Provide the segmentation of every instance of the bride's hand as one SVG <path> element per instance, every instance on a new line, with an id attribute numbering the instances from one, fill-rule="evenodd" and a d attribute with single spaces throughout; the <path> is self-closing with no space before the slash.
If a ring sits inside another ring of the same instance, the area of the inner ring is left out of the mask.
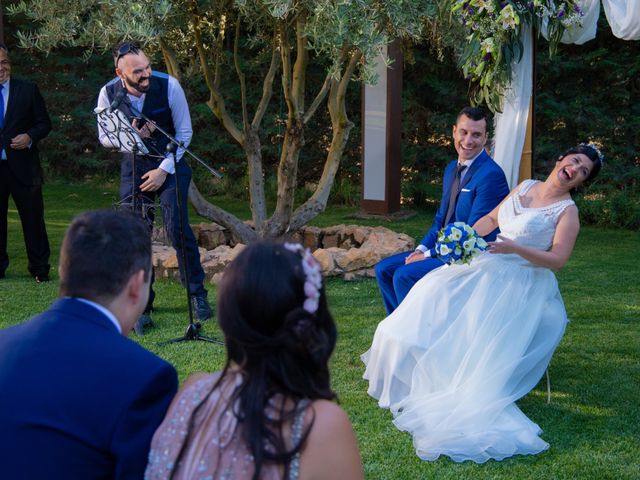
<path id="1" fill-rule="evenodd" d="M 517 253 L 518 244 L 512 240 L 502 235 L 498 235 L 497 238 L 501 241 L 488 242 L 488 249 L 490 253 L 499 254 L 506 254 Z"/>

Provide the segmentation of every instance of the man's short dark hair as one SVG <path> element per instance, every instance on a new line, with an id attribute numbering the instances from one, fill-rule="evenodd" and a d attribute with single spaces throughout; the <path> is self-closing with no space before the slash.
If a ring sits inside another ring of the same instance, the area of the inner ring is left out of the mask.
<path id="1" fill-rule="evenodd" d="M 141 218 L 128 212 L 119 212 L 111 210 L 99 210 L 81 214 L 72 221 L 63 241 L 60 257 L 60 295 L 84 298 L 101 303 L 115 298 L 125 287 L 132 275 L 141 270 L 145 271 L 145 281 L 151 272 L 151 242 L 148 227 Z"/>
<path id="2" fill-rule="evenodd" d="M 123 42 L 114 47 L 112 54 L 115 67 L 117 68 L 119 59 L 129 54 L 138 54 L 142 49 L 136 44 L 132 42 Z"/>
<path id="3" fill-rule="evenodd" d="M 462 115 L 469 117 L 471 120 L 478 121 L 484 119 L 486 126 L 486 130 L 487 136 L 489 133 L 489 128 L 490 124 L 489 119 L 487 113 L 483 108 L 479 107 L 466 106 L 459 112 L 456 118 L 456 124 Z"/>
<path id="4" fill-rule="evenodd" d="M 4 50 L 8 55 L 9 51 L 8 48 L 5 43 L 1 42 L 0 43 L 0 50 Z"/>

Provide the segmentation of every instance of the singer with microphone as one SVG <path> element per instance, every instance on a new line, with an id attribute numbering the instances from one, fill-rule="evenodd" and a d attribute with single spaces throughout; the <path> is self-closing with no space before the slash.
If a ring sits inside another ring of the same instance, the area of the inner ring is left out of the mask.
<path id="1" fill-rule="evenodd" d="M 143 202 L 153 203 L 159 197 L 164 223 L 177 256 L 182 282 L 185 277 L 182 252 L 183 247 L 189 275 L 188 291 L 198 320 L 205 321 L 213 315 L 207 299 L 207 291 L 204 287 L 204 272 L 201 264 L 196 240 L 188 221 L 187 194 L 192 175 L 192 170 L 182 157 L 192 138 L 192 127 L 189 110 L 184 92 L 177 79 L 165 73 L 152 71 L 150 62 L 143 50 L 133 43 L 125 42 L 113 50 L 116 77 L 103 86 L 98 97 L 97 109 L 118 110 L 125 115 L 144 142 L 150 153 L 135 156 L 131 153 L 123 153 L 121 165 L 120 198 L 125 200 L 134 190 Z M 150 316 L 155 296 L 152 285 L 148 305 L 133 330 L 139 335 L 143 334 L 143 327 L 151 322 Z M 180 144 L 175 154 L 175 170 L 172 155 L 167 153 L 168 138 L 156 129 L 155 125 L 173 136 Z M 98 123 L 99 140 L 107 147 L 110 141 Z M 180 217 L 183 223 L 184 245 L 180 243 Z M 180 203 L 176 197 L 176 181 L 179 181 Z M 141 119 L 142 115 L 152 121 L 148 123 Z M 182 207 L 181 216 L 178 211 L 178 202 Z"/>

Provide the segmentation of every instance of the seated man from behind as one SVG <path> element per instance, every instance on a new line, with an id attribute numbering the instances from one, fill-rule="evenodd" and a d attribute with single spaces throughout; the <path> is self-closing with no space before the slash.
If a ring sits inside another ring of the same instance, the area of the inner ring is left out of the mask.
<path id="1" fill-rule="evenodd" d="M 151 262 L 151 244 L 146 225 L 127 212 L 97 211 L 83 214 L 74 219 L 63 241 L 60 257 L 60 297 L 43 313 L 24 323 L 0 331 L 0 462 L 3 479 L 142 479 L 152 434 L 161 421 L 177 388 L 177 377 L 173 367 L 126 337 L 145 307 L 149 293 Z"/>

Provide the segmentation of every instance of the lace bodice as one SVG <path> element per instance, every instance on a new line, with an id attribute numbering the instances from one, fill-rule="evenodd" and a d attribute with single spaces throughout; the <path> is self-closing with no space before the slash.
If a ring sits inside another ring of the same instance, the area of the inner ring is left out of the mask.
<path id="1" fill-rule="evenodd" d="M 522 207 L 521 199 L 539 180 L 526 180 L 521 185 L 518 192 L 511 196 L 500 208 L 498 215 L 499 228 L 502 235 L 523 245 L 546 251 L 551 248 L 558 219 L 566 207 L 574 204 L 573 200 L 569 199 L 559 201 L 544 207 L 534 208 Z"/>

